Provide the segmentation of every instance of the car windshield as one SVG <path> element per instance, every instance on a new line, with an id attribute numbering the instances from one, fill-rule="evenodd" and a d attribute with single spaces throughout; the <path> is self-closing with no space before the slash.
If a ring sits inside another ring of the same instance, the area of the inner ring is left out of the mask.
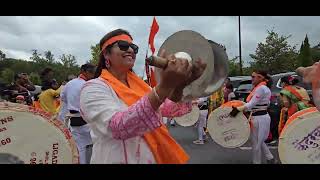
<path id="1" fill-rule="evenodd" d="M 242 84 L 238 87 L 238 91 L 247 91 L 252 89 L 252 84 Z"/>

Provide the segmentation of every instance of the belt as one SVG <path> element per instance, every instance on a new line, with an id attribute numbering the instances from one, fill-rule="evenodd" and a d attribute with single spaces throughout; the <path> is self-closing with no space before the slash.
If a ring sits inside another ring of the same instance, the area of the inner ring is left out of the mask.
<path id="1" fill-rule="evenodd" d="M 208 108 L 208 106 L 206 105 L 201 105 L 203 106 L 198 106 L 200 110 L 207 110 Z"/>
<path id="2" fill-rule="evenodd" d="M 81 112 L 74 110 L 73 110 L 68 111 L 72 114 L 76 114 Z"/>
<path id="3" fill-rule="evenodd" d="M 252 116 L 260 116 L 268 114 L 268 111 L 266 110 L 262 110 L 260 111 L 256 111 L 252 113 Z"/>
<path id="4" fill-rule="evenodd" d="M 86 124 L 88 123 L 82 119 L 84 118 L 80 117 L 71 117 L 70 120 L 70 126 L 82 126 Z"/>

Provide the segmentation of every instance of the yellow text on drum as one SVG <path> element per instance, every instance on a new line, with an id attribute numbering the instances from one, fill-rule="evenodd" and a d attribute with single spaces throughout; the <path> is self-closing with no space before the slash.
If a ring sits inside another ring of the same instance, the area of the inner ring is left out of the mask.
<path id="1" fill-rule="evenodd" d="M 8 117 L 0 119 L 0 122 L 2 125 L 7 123 L 13 121 L 13 117 L 11 116 Z"/>

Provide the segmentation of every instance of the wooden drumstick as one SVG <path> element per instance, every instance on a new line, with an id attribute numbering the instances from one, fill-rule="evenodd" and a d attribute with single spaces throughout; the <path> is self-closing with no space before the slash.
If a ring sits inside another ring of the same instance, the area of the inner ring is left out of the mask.
<path id="1" fill-rule="evenodd" d="M 161 68 L 163 69 L 167 67 L 168 63 L 168 60 L 164 58 L 156 56 L 152 56 L 148 58 L 147 57 L 146 62 L 150 65 L 156 67 Z M 173 55 L 177 58 L 185 59 L 190 62 L 192 62 L 192 58 L 191 57 L 188 53 L 182 52 L 178 52 Z"/>
<path id="2" fill-rule="evenodd" d="M 146 59 L 147 64 L 151 66 L 157 67 L 162 69 L 166 68 L 168 64 L 168 60 L 164 58 L 156 56 L 150 56 L 150 57 Z"/>

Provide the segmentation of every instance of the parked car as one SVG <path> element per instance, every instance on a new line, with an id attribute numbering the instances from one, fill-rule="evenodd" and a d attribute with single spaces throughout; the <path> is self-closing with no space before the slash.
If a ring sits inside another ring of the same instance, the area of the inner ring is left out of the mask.
<path id="1" fill-rule="evenodd" d="M 252 89 L 252 83 L 251 79 L 249 80 L 244 80 L 240 82 L 239 81 L 239 85 L 234 92 L 235 95 L 237 100 L 245 101 L 247 97 L 250 93 Z"/>
<path id="2" fill-rule="evenodd" d="M 247 80 L 251 80 L 251 76 L 236 76 L 232 77 L 228 77 L 230 78 L 230 82 L 232 85 L 234 89 L 234 91 L 239 87 L 241 82 Z"/>

